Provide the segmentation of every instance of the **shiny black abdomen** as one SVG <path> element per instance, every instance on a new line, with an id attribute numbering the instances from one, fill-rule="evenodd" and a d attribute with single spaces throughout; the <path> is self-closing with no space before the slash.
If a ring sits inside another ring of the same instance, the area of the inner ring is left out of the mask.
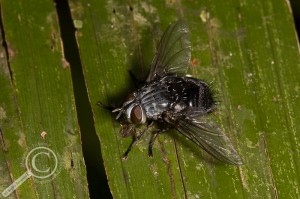
<path id="1" fill-rule="evenodd" d="M 208 113 L 212 111 L 213 108 L 215 103 L 212 91 L 207 83 L 201 80 L 195 78 L 189 77 L 175 77 L 174 80 L 170 81 L 170 89 L 171 93 L 173 90 L 173 95 L 177 95 L 179 99 L 180 102 L 183 102 L 190 107 L 202 109 L 204 113 Z"/>
<path id="2" fill-rule="evenodd" d="M 196 109 L 201 111 L 203 115 L 212 111 L 215 103 L 212 92 L 209 86 L 206 82 L 190 77 L 186 77 L 166 76 L 164 77 L 153 81 L 141 88 L 137 93 L 141 106 L 143 107 L 146 113 L 148 119 L 159 119 L 164 111 L 181 111 L 188 108 L 192 109 Z"/>

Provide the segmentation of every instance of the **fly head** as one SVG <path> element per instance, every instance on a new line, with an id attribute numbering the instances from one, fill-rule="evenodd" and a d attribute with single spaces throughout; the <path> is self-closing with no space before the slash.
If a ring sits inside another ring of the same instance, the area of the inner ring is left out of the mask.
<path id="1" fill-rule="evenodd" d="M 120 108 L 115 109 L 111 112 L 119 112 L 116 118 L 117 119 L 119 119 L 122 114 L 124 118 L 127 122 L 127 123 L 132 125 L 132 124 L 136 125 L 143 124 L 145 123 L 147 118 L 146 115 L 146 114 L 142 106 L 137 98 L 137 96 L 136 92 L 133 93 L 129 95 L 128 95 L 124 102 L 122 107 Z"/>
<path id="2" fill-rule="evenodd" d="M 122 127 L 120 132 L 122 136 L 123 137 L 125 138 L 130 136 L 131 135 L 135 133 L 135 125 L 132 124 L 127 122 L 121 122 L 121 127 Z"/>

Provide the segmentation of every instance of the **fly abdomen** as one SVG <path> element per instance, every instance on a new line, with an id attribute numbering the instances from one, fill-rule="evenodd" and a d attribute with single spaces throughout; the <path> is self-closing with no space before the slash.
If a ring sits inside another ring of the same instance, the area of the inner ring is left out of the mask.
<path id="1" fill-rule="evenodd" d="M 189 84 L 193 85 L 190 90 L 187 91 L 188 94 L 189 104 L 190 107 L 195 107 L 203 109 L 206 113 L 213 111 L 215 103 L 215 102 L 212 90 L 211 89 L 207 83 L 201 80 L 189 77 L 185 77 L 187 84 Z"/>
<path id="2" fill-rule="evenodd" d="M 206 82 L 190 77 L 180 77 L 172 76 L 167 79 L 168 91 L 172 94 L 170 95 L 176 96 L 174 103 L 177 105 L 178 104 L 182 104 L 179 106 L 184 107 L 182 106 L 183 102 L 187 107 L 194 109 L 193 108 L 203 111 L 203 114 L 209 113 L 213 110 L 215 103 L 213 93 L 209 86 Z"/>

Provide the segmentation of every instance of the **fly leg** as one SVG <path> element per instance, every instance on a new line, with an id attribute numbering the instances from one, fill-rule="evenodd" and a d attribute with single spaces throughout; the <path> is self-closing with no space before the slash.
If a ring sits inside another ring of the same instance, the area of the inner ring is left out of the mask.
<path id="1" fill-rule="evenodd" d="M 127 159 L 129 153 L 133 147 L 136 143 L 144 134 L 153 124 L 153 122 L 150 123 L 144 128 L 140 134 L 136 135 L 136 133 L 133 134 L 132 141 L 128 148 L 125 152 L 122 157 L 123 159 Z"/>
<path id="2" fill-rule="evenodd" d="M 156 138 L 158 137 L 159 133 L 157 132 L 155 133 L 153 133 L 151 139 L 149 143 L 148 151 L 148 155 L 149 157 L 153 157 L 153 145 Z"/>
<path id="3" fill-rule="evenodd" d="M 134 135 L 133 135 L 131 144 L 130 144 L 128 148 L 122 156 L 122 159 L 125 160 L 127 159 L 129 153 L 133 147 L 136 142 L 137 142 L 137 138 L 136 137 L 138 136 Z"/>
<path id="4" fill-rule="evenodd" d="M 111 104 L 112 105 L 103 104 L 103 103 L 99 101 L 95 104 L 98 105 L 100 107 L 105 109 L 111 111 L 115 109 L 117 108 L 115 106 Z"/>
<path id="5" fill-rule="evenodd" d="M 141 138 L 145 131 L 144 129 L 139 135 L 137 135 L 134 133 L 132 138 L 132 142 L 131 143 L 123 155 L 122 157 L 125 161 L 127 158 L 129 153 L 138 140 Z"/>
<path id="6" fill-rule="evenodd" d="M 163 129 L 161 129 L 155 130 L 157 131 L 153 133 L 149 143 L 148 151 L 148 155 L 149 157 L 153 157 L 153 146 L 155 141 L 159 134 L 160 134 L 170 129 L 167 127 Z"/>

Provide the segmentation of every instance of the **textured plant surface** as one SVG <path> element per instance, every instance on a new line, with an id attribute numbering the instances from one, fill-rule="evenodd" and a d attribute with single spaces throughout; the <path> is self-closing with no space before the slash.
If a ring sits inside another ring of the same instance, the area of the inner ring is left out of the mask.
<path id="1" fill-rule="evenodd" d="M 299 50 L 291 12 L 287 1 L 247 1 L 219 1 L 215 0 L 203 1 L 190 0 L 174 1 L 123 1 L 69 0 L 73 23 L 76 29 L 76 37 L 87 91 L 94 118 L 94 125 L 101 144 L 101 149 L 110 189 L 114 198 L 299 198 L 300 146 L 299 142 L 300 72 Z M 80 136 L 75 107 L 70 68 L 63 56 L 57 15 L 53 2 L 32 0 L 24 2 L 15 2 L 1 0 L 3 45 L 1 49 L 0 82 L 1 87 L 0 104 L 0 192 L 26 171 L 24 164 L 21 164 L 23 155 L 38 144 L 44 144 L 58 153 L 61 160 L 59 175 L 51 182 L 42 184 L 31 178 L 17 189 L 10 198 L 87 198 L 88 194 L 85 168 L 81 151 Z M 126 160 L 122 160 L 122 155 L 131 142 L 130 138 L 123 139 L 119 133 L 121 127 L 110 112 L 95 105 L 98 100 L 106 104 L 121 105 L 126 95 L 136 89 L 127 70 L 131 70 L 140 80 L 146 77 L 157 43 L 167 26 L 180 18 L 184 18 L 189 27 L 192 47 L 192 58 L 189 73 L 195 77 L 211 82 L 216 91 L 219 107 L 213 116 L 224 130 L 243 159 L 244 164 L 238 167 L 218 162 L 194 144 L 173 130 L 159 136 L 154 145 L 153 158 L 146 156 L 150 133 L 145 135 L 133 149 Z M 42 131 L 48 132 L 44 140 L 40 135 Z M 101 155 L 94 153 L 94 157 Z"/>

